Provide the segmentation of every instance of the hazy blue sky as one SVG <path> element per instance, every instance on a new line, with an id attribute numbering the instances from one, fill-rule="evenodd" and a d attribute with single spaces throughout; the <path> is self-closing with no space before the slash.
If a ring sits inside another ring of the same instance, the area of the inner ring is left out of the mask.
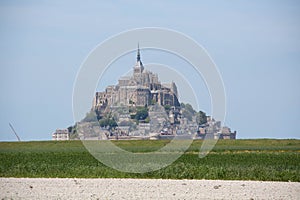
<path id="1" fill-rule="evenodd" d="M 53 131 L 57 128 L 64 128 L 74 123 L 72 113 L 72 91 L 77 72 L 81 64 L 91 50 L 98 44 L 112 35 L 132 28 L 149 27 L 162 27 L 176 30 L 186 34 L 205 47 L 218 67 L 223 78 L 227 94 L 227 111 L 226 124 L 238 132 L 238 138 L 300 138 L 300 89 L 300 1 L 263 1 L 259 0 L 245 1 L 143 1 L 136 0 L 122 1 L 55 1 L 29 0 L 25 1 L 3 0 L 0 3 L 0 89 L 1 93 L 0 104 L 0 140 L 16 140 L 7 123 L 11 122 L 23 140 L 50 139 Z M 154 54 L 146 51 L 141 54 L 144 62 L 156 62 Z M 199 106 L 209 113 L 208 100 L 204 100 L 204 106 Z M 129 54 L 132 63 L 125 64 L 133 65 L 135 60 L 134 54 Z"/>

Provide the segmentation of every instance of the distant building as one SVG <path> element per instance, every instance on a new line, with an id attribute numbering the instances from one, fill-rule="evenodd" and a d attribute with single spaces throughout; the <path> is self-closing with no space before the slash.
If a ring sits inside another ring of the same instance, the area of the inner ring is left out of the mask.
<path id="1" fill-rule="evenodd" d="M 138 49 L 137 54 L 137 60 L 135 65 L 133 68 L 133 75 L 131 76 L 122 77 L 118 80 L 118 84 L 106 87 L 105 91 L 101 92 L 96 92 L 93 102 L 93 110 L 99 113 L 107 112 L 112 106 L 147 106 L 156 103 L 163 106 L 167 105 L 172 106 L 180 106 L 178 99 L 178 95 L 176 83 L 172 82 L 168 84 L 163 84 L 158 80 L 158 75 L 144 69 L 143 64 L 141 60 L 139 47 Z"/>
<path id="2" fill-rule="evenodd" d="M 231 133 L 231 129 L 228 127 L 224 126 L 224 128 L 223 126 L 220 132 L 220 139 L 236 139 L 236 131 L 232 132 Z"/>
<path id="3" fill-rule="evenodd" d="M 69 134 L 68 129 L 58 129 L 55 131 L 56 132 L 52 134 L 52 140 L 69 140 Z"/>
<path id="4" fill-rule="evenodd" d="M 209 116 L 207 118 L 207 123 L 200 125 L 197 134 L 197 139 L 202 139 L 206 138 L 213 139 L 236 139 L 236 131 L 233 132 L 232 133 L 230 128 L 226 126 L 222 127 L 221 126 L 221 122 L 216 120 Z"/>

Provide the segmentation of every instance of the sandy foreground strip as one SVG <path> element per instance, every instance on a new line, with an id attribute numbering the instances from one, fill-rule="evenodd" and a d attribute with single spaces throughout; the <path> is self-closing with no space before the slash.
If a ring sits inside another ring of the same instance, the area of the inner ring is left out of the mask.
<path id="1" fill-rule="evenodd" d="M 66 178 L 0 178 L 0 199 L 249 199 L 300 199 L 300 182 L 271 182 L 249 181 L 234 181 L 212 180 L 177 180 L 155 179 L 88 179 Z"/>

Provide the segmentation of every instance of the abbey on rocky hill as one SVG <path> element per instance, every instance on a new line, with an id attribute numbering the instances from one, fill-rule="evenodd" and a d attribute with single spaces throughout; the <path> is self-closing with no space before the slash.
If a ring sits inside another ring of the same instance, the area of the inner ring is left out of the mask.
<path id="1" fill-rule="evenodd" d="M 178 94 L 176 84 L 172 82 L 168 84 L 161 84 L 158 78 L 158 75 L 151 72 L 152 71 L 145 70 L 143 64 L 141 60 L 140 51 L 138 47 L 137 54 L 137 60 L 135 65 L 133 68 L 133 76 L 125 76 L 120 78 L 117 85 L 110 86 L 106 87 L 105 91 L 101 92 L 96 92 L 93 102 L 93 110 L 98 111 L 99 113 L 103 112 L 107 109 L 112 106 L 147 106 L 156 103 L 162 106 L 168 105 L 177 107 L 181 105 L 178 100 Z"/>
<path id="2" fill-rule="evenodd" d="M 105 91 L 97 92 L 94 97 L 91 110 L 87 113 L 85 118 L 64 130 L 57 130 L 53 135 L 53 140 L 70 139 L 92 140 L 137 139 L 171 139 L 175 137 L 184 139 L 188 138 L 197 139 L 202 139 L 206 138 L 215 139 L 236 139 L 236 131 L 232 132 L 230 128 L 221 126 L 221 122 L 216 120 L 202 111 L 195 111 L 192 106 L 188 103 L 179 102 L 177 87 L 175 83 L 162 84 L 159 80 L 158 75 L 145 69 L 141 60 L 140 50 L 138 47 L 137 52 L 137 60 L 131 76 L 122 77 L 118 80 L 118 84 L 106 87 Z"/>

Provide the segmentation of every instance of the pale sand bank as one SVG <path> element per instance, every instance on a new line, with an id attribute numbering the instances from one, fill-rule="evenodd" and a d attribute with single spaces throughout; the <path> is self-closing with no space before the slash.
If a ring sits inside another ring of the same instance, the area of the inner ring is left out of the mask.
<path id="1" fill-rule="evenodd" d="M 88 179 L 66 178 L 0 178 L 0 199 L 249 199 L 300 199 L 300 182 L 272 182 L 250 181 L 234 181 L 212 180 L 177 180 L 155 179 Z"/>

